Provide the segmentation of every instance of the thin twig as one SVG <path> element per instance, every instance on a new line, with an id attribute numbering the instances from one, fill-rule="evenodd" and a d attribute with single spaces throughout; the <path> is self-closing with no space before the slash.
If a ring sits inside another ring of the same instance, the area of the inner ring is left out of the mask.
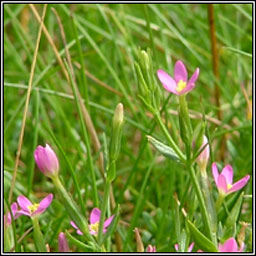
<path id="1" fill-rule="evenodd" d="M 37 57 L 41 35 L 43 24 L 44 16 L 45 18 L 47 4 L 45 4 L 44 7 L 41 21 L 38 33 L 37 40 L 34 53 L 31 69 L 29 81 L 27 95 L 25 104 L 23 117 L 21 129 L 19 139 L 18 148 L 15 161 L 15 165 L 12 180 L 8 199 L 10 204 L 11 203 L 13 194 L 13 191 L 15 184 L 20 157 L 23 140 L 25 127 L 28 109 L 30 98 L 32 87 L 32 83 L 34 75 Z M 31 6 L 31 4 L 28 5 Z"/>
<path id="2" fill-rule="evenodd" d="M 219 120 L 221 121 L 222 119 L 222 112 L 220 106 L 220 91 L 219 87 L 217 83 L 219 80 L 219 60 L 217 44 L 217 40 L 215 30 L 214 12 L 214 8 L 213 4 L 208 4 L 208 17 L 210 29 L 211 44 L 212 56 L 212 60 L 213 72 L 215 77 L 215 81 L 214 90 L 215 103 L 218 109 L 217 114 Z M 226 142 L 225 135 L 223 135 L 223 140 L 222 138 L 221 143 L 220 156 L 223 161 L 225 157 L 226 146 Z"/>
<path id="3" fill-rule="evenodd" d="M 22 236 L 18 239 L 17 243 L 21 243 L 24 238 L 33 230 L 33 227 L 30 228 L 24 232 Z M 13 246 L 10 250 L 10 252 L 13 252 L 15 248 L 15 246 Z"/>

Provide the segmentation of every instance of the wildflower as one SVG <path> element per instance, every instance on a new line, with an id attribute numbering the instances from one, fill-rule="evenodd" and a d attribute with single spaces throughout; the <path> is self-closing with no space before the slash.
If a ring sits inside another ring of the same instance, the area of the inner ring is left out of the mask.
<path id="1" fill-rule="evenodd" d="M 240 248 L 239 250 L 238 247 L 236 240 L 232 237 L 230 238 L 223 244 L 219 244 L 218 248 L 219 252 L 242 252 L 244 248 L 244 244 L 243 243 L 241 247 Z"/>
<path id="2" fill-rule="evenodd" d="M 14 202 L 11 206 L 11 211 L 14 219 L 18 218 L 20 215 L 17 211 L 18 207 L 16 202 Z M 5 215 L 4 216 L 4 222 L 6 226 L 9 226 L 10 225 L 12 221 L 12 217 L 10 212 L 9 212 Z"/>
<path id="3" fill-rule="evenodd" d="M 226 195 L 236 191 L 239 190 L 245 186 L 250 178 L 250 175 L 247 175 L 235 183 L 233 185 L 233 168 L 229 165 L 225 166 L 222 171 L 220 175 L 218 172 L 218 171 L 216 163 L 213 163 L 212 166 L 212 173 L 217 187 L 220 193 L 221 194 Z"/>
<path id="4" fill-rule="evenodd" d="M 99 225 L 101 213 L 100 209 L 96 208 L 94 208 L 91 213 L 90 216 L 90 222 L 89 226 L 90 234 L 97 236 L 99 228 Z M 103 232 L 104 234 L 107 230 L 107 228 L 111 223 L 113 219 L 114 215 L 113 215 L 107 219 L 104 223 L 103 228 Z M 78 229 L 78 228 L 74 222 L 72 221 L 69 223 L 77 230 L 77 234 L 82 235 L 83 235 L 82 231 Z"/>
<path id="5" fill-rule="evenodd" d="M 21 209 L 21 210 L 18 211 L 19 214 L 26 215 L 32 217 L 37 216 L 41 214 L 48 208 L 51 203 L 53 198 L 53 194 L 50 194 L 44 198 L 39 204 L 32 204 L 29 199 L 22 195 L 23 196 L 18 196 L 17 201 Z"/>
<path id="6" fill-rule="evenodd" d="M 192 252 L 194 246 L 194 242 L 192 242 L 189 246 L 187 252 Z M 179 245 L 177 244 L 174 245 L 176 251 L 179 251 Z"/>
<path id="7" fill-rule="evenodd" d="M 200 169 L 205 170 L 206 170 L 206 168 L 209 158 L 210 151 L 208 143 L 208 140 L 206 136 L 204 134 L 203 138 L 203 142 L 201 148 L 200 146 L 200 151 L 204 146 L 206 147 L 203 149 L 203 150 L 197 158 L 196 161 L 198 164 L 200 168 Z M 206 146 L 205 145 L 206 145 L 208 146 Z"/>
<path id="8" fill-rule="evenodd" d="M 173 93 L 177 95 L 182 95 L 189 92 L 190 91 L 195 87 L 195 83 L 199 75 L 199 69 L 198 67 L 188 82 L 188 77 L 186 68 L 182 61 L 178 60 L 175 64 L 174 73 L 174 78 L 173 78 L 166 73 L 166 72 L 162 70 L 158 70 L 157 74 L 159 79 L 166 90 Z"/>
<path id="9" fill-rule="evenodd" d="M 69 252 L 69 246 L 65 235 L 62 231 L 61 233 L 60 231 L 58 239 L 58 244 L 59 252 Z"/>
<path id="10" fill-rule="evenodd" d="M 146 252 L 156 252 L 156 246 L 152 246 L 151 244 L 147 246 Z"/>
<path id="11" fill-rule="evenodd" d="M 58 159 L 55 153 L 52 149 L 47 143 L 45 147 L 39 146 L 36 149 L 34 153 L 34 157 L 37 165 L 43 174 L 49 177 L 57 175 L 59 170 L 59 164 Z"/>

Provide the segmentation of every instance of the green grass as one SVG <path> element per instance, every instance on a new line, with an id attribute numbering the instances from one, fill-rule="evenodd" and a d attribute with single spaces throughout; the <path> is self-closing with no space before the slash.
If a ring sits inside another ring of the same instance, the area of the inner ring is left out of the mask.
<path id="1" fill-rule="evenodd" d="M 33 153 L 37 145 L 49 144 L 57 154 L 60 164 L 60 177 L 69 193 L 79 205 L 82 214 L 88 217 L 91 210 L 97 203 L 102 204 L 105 181 L 102 177 L 99 162 L 100 155 L 110 143 L 113 117 L 116 106 L 120 101 L 124 106 L 124 114 L 125 118 L 120 153 L 116 163 L 117 176 L 112 185 L 115 202 L 120 205 L 120 214 L 116 229 L 120 237 L 123 251 L 136 252 L 134 228 L 138 227 L 145 247 L 149 244 L 156 245 L 158 252 L 175 252 L 174 244 L 178 242 L 177 232 L 184 230 L 186 236 L 185 243 L 190 244 L 193 240 L 181 210 L 177 208 L 173 195 L 176 192 L 184 208 L 199 230 L 205 234 L 197 199 L 186 168 L 163 156 L 149 144 L 145 135 L 150 135 L 168 146 L 168 142 L 157 121 L 148 111 L 139 99 L 138 81 L 133 63 L 137 60 L 137 50 L 151 48 L 153 64 L 153 75 L 159 88 L 159 96 L 162 118 L 171 136 L 185 155 L 185 148 L 180 138 L 179 121 L 178 116 L 173 112 L 178 110 L 179 104 L 178 97 L 165 91 L 157 78 L 156 70 L 163 69 L 173 76 L 174 63 L 179 59 L 184 62 L 191 77 L 196 67 L 200 67 L 200 75 L 194 90 L 187 95 L 188 108 L 195 113 L 202 113 L 202 105 L 206 116 L 216 121 L 219 108 L 215 105 L 214 94 L 215 80 L 212 65 L 211 43 L 208 20 L 207 4 L 48 4 L 44 23 L 54 41 L 62 60 L 66 59 L 65 47 L 56 17 L 50 7 L 56 8 L 63 25 L 79 91 L 89 112 L 102 148 L 96 151 L 81 112 L 78 98 L 72 95 L 72 87 L 65 76 L 43 31 L 42 32 L 32 87 L 20 159 L 12 202 L 21 194 L 28 196 L 32 201 L 37 202 L 47 194 L 55 192 L 52 182 L 39 171 L 34 161 Z M 217 162 L 222 167 L 230 163 L 234 170 L 234 181 L 252 173 L 252 121 L 249 114 L 248 105 L 241 87 L 243 83 L 249 99 L 252 102 L 252 4 L 214 4 L 216 33 L 219 50 L 219 68 L 220 78 L 217 82 L 221 94 L 220 101 L 223 118 L 219 124 L 213 121 L 207 121 L 207 128 L 211 138 L 212 160 Z M 39 25 L 29 6 L 25 4 L 4 4 L 4 196 L 8 198 L 15 162 L 31 68 Z M 53 203 L 40 218 L 41 230 L 52 252 L 58 251 L 58 233 L 67 230 L 73 237 L 68 238 L 72 251 L 84 251 L 89 250 L 84 239 L 76 234 L 70 224 L 70 218 L 55 193 Z M 241 221 L 249 222 L 245 232 L 246 252 L 252 251 L 252 198 L 245 197 L 242 206 L 242 210 L 236 223 L 236 239 L 242 227 Z M 33 226 L 27 216 L 21 216 L 15 222 L 16 243 L 26 230 Z M 35 250 L 32 231 L 15 247 L 17 251 L 31 252 Z M 119 245 L 113 232 L 110 239 L 105 240 L 105 246 L 112 251 L 117 251 Z M 212 177 L 210 161 L 207 168 L 211 184 L 210 189 L 216 201 L 217 190 Z M 244 190 L 246 195 L 252 195 L 252 177 Z M 220 152 L 220 144 L 225 138 L 226 146 L 224 157 Z M 194 128 L 200 124 L 201 118 L 196 118 L 191 120 Z M 99 84 L 104 83 L 119 92 L 117 94 Z M 39 4 L 35 7 L 42 16 L 43 5 Z M 98 81 L 86 75 L 85 70 L 98 79 Z M 108 206 L 107 214 L 112 215 L 114 210 Z M 235 197 L 235 193 L 227 198 L 226 203 Z M 177 213 L 180 219 L 179 228 L 176 223 Z M 5 203 L 5 212 L 9 209 Z M 85 243 L 81 244 L 75 238 Z M 200 248 L 195 246 L 194 251 Z"/>

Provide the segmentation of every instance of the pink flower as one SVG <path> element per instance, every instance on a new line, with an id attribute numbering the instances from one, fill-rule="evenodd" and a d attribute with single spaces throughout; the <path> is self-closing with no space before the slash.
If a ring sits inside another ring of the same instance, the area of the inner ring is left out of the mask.
<path id="1" fill-rule="evenodd" d="M 100 209 L 96 208 L 94 208 L 91 213 L 90 216 L 90 220 L 89 229 L 91 234 L 93 235 L 97 235 L 98 233 L 100 219 L 101 213 Z M 113 219 L 114 215 L 113 215 L 107 219 L 104 223 L 103 229 L 103 233 L 105 233 L 107 230 L 107 228 L 111 223 Z M 73 221 L 70 222 L 70 224 L 78 231 L 76 231 L 78 235 L 83 235 L 83 233 L 81 232 Z"/>
<path id="2" fill-rule="evenodd" d="M 228 194 L 236 191 L 239 190 L 245 186 L 250 178 L 250 175 L 247 175 L 235 183 L 233 185 L 233 170 L 230 164 L 224 167 L 221 174 L 218 173 L 218 171 L 216 163 L 213 163 L 212 166 L 212 173 L 217 187 L 220 193 L 226 195 Z"/>
<path id="3" fill-rule="evenodd" d="M 207 145 L 197 158 L 196 161 L 200 167 L 201 169 L 205 170 L 209 159 L 210 151 L 209 145 L 208 145 Z M 200 150 L 207 144 L 208 144 L 208 140 L 206 136 L 204 134 L 203 138 L 203 142 L 201 148 L 200 146 Z"/>
<path id="4" fill-rule="evenodd" d="M 194 242 L 192 242 L 189 246 L 187 252 L 192 252 L 194 246 Z M 179 245 L 177 244 L 174 245 L 176 251 L 180 250 L 179 249 Z"/>
<path id="5" fill-rule="evenodd" d="M 55 175 L 57 175 L 59 170 L 59 164 L 58 159 L 55 153 L 47 143 L 46 146 L 47 147 L 38 146 L 35 151 L 34 154 L 34 158 L 38 167 L 41 171 L 45 175 L 49 177 Z"/>
<path id="6" fill-rule="evenodd" d="M 166 90 L 173 93 L 177 95 L 182 95 L 189 92 L 190 91 L 195 87 L 195 83 L 199 75 L 199 69 L 198 67 L 188 82 L 188 76 L 186 68 L 182 61 L 178 60 L 175 64 L 174 73 L 174 78 L 173 78 L 166 73 L 166 72 L 162 70 L 158 70 L 157 73 L 159 79 Z"/>
<path id="7" fill-rule="evenodd" d="M 58 244 L 59 252 L 69 252 L 69 246 L 65 235 L 62 231 L 61 233 L 60 231 L 58 239 Z"/>
<path id="8" fill-rule="evenodd" d="M 23 196 L 18 196 L 17 201 L 21 209 L 21 210 L 18 211 L 19 214 L 26 215 L 32 217 L 42 214 L 49 206 L 51 203 L 53 198 L 53 194 L 50 194 L 44 198 L 39 204 L 32 204 L 29 199 L 22 195 Z"/>
<path id="9" fill-rule="evenodd" d="M 14 202 L 11 206 L 11 211 L 14 218 L 15 219 L 17 219 L 20 215 L 17 211 L 18 207 L 16 202 Z M 11 213 L 9 212 L 5 215 L 4 216 L 4 222 L 6 226 L 9 226 L 11 224 L 12 220 Z"/>
<path id="10" fill-rule="evenodd" d="M 156 252 L 156 246 L 152 246 L 151 244 L 147 246 L 146 252 Z"/>
<path id="11" fill-rule="evenodd" d="M 238 247 L 236 240 L 232 237 L 233 238 L 229 238 L 223 245 L 221 244 L 219 244 L 218 248 L 219 252 L 242 252 L 244 248 L 244 244 L 243 243 L 241 247 L 240 248 L 239 250 Z"/>

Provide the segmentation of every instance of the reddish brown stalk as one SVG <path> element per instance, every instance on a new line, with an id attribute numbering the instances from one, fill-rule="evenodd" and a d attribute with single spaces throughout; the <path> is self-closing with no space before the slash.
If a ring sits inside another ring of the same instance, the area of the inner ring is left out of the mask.
<path id="1" fill-rule="evenodd" d="M 218 119 L 221 121 L 222 119 L 222 114 L 220 106 L 220 92 L 218 84 L 219 80 L 219 58 L 218 53 L 217 40 L 215 30 L 214 12 L 214 8 L 213 4 L 208 4 L 208 17 L 210 30 L 211 46 L 212 56 L 212 60 L 213 72 L 215 77 L 214 90 L 215 103 L 218 109 L 217 114 Z M 223 135 L 223 139 L 221 141 L 221 145 L 220 156 L 221 160 L 224 160 L 225 156 L 226 142 L 225 135 Z"/>

